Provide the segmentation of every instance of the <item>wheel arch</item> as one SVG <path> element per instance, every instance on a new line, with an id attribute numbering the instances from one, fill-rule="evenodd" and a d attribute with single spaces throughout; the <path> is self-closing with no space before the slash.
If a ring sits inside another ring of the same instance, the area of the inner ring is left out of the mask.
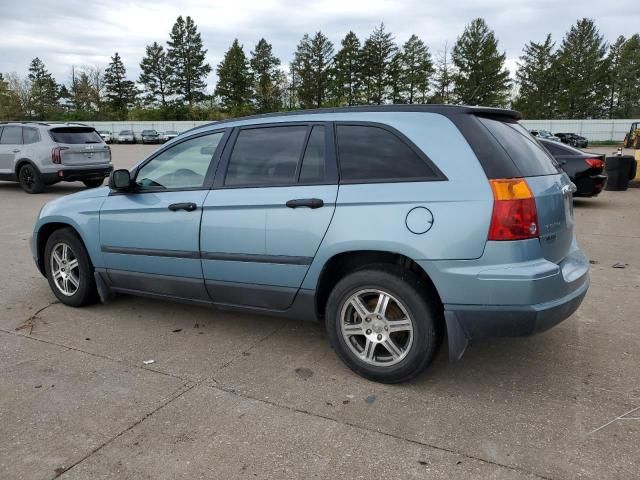
<path id="1" fill-rule="evenodd" d="M 15 163 L 14 173 L 15 173 L 17 179 L 20 170 L 25 164 L 29 164 L 34 168 L 35 168 L 38 173 L 41 173 L 39 168 L 38 167 L 31 159 L 25 157 L 18 159 Z"/>
<path id="2" fill-rule="evenodd" d="M 442 301 L 434 283 L 428 274 L 421 266 L 408 256 L 394 252 L 375 250 L 353 250 L 337 253 L 326 261 L 321 271 L 316 285 L 315 298 L 316 315 L 320 319 L 324 319 L 327 300 L 333 287 L 342 277 L 371 265 L 378 265 L 382 264 L 400 266 L 412 272 L 419 277 L 425 289 L 424 293 L 436 302 L 438 310 L 442 311 Z"/>

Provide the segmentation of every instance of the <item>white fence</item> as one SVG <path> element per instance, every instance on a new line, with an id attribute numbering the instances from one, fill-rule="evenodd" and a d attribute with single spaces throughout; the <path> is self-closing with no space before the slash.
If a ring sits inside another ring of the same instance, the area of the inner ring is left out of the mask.
<path id="1" fill-rule="evenodd" d="M 640 120 L 626 119 L 618 119 L 614 120 L 523 120 L 522 124 L 529 129 L 544 129 L 553 133 L 566 132 L 576 133 L 585 137 L 590 141 L 622 141 L 632 122 Z M 194 127 L 210 123 L 209 121 L 123 121 L 121 122 L 81 122 L 93 126 L 98 130 L 106 130 L 116 134 L 122 130 L 133 130 L 137 137 L 143 129 L 154 129 L 160 132 L 171 130 L 183 132 Z"/>

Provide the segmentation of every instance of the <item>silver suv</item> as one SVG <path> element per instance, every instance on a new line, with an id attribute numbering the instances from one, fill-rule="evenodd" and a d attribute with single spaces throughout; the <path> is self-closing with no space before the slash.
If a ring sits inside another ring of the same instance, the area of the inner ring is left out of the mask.
<path id="1" fill-rule="evenodd" d="M 40 193 L 48 185 L 63 181 L 82 181 L 87 187 L 92 188 L 100 186 L 113 169 L 110 149 L 94 128 L 80 124 L 23 122 L 0 122 L 0 180 L 17 181 L 27 193 Z"/>

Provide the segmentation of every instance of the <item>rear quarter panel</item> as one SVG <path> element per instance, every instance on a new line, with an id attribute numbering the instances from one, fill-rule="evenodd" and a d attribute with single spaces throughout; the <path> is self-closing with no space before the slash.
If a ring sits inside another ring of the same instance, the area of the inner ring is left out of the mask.
<path id="1" fill-rule="evenodd" d="M 378 250 L 403 254 L 415 260 L 475 259 L 481 257 L 486 243 L 493 203 L 493 197 L 485 173 L 467 141 L 452 122 L 442 115 L 433 113 L 369 113 L 360 120 L 384 123 L 402 132 L 434 162 L 448 179 L 443 181 L 353 184 L 340 185 L 333 220 L 303 284 L 303 288 L 314 289 L 323 266 L 334 255 L 353 250 Z M 433 225 L 427 233 L 414 234 L 406 226 L 407 213 L 415 207 L 426 207 L 433 214 Z"/>

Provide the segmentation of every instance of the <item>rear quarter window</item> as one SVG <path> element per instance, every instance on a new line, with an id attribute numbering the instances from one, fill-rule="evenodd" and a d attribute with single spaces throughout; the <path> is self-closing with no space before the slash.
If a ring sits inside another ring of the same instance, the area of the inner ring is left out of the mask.
<path id="1" fill-rule="evenodd" d="M 337 138 L 337 146 L 340 171 L 340 182 L 345 183 L 356 183 L 398 181 L 441 180 L 443 176 L 431 166 L 426 159 L 412 148 L 401 138 L 391 131 L 381 127 L 370 125 L 340 125 L 336 126 Z"/>
<path id="2" fill-rule="evenodd" d="M 488 118 L 480 117 L 479 120 L 489 131 L 502 147 L 524 177 L 531 176 L 537 176 L 557 174 L 559 171 L 553 158 L 524 127 L 517 123 L 506 122 Z"/>
<path id="3" fill-rule="evenodd" d="M 92 128 L 86 127 L 87 128 L 77 127 L 65 127 L 61 128 L 57 128 L 50 130 L 50 134 L 54 142 L 58 143 L 69 144 L 102 143 L 102 139 L 98 133 Z"/>

